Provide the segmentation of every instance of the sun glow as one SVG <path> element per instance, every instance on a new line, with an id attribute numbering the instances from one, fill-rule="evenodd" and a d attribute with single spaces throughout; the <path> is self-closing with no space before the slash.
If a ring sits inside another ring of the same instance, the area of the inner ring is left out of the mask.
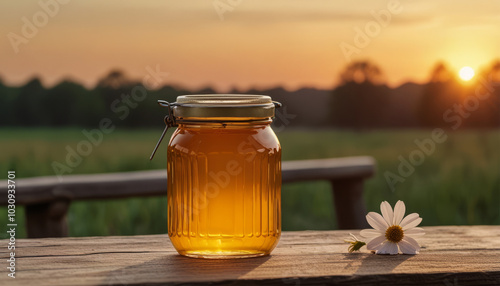
<path id="1" fill-rule="evenodd" d="M 473 78 L 475 74 L 474 70 L 470 67 L 469 66 L 465 66 L 460 69 L 459 74 L 460 78 L 465 81 L 468 81 Z"/>

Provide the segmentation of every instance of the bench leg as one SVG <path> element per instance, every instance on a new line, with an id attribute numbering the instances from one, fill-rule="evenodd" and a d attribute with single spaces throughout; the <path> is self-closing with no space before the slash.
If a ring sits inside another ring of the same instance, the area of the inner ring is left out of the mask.
<path id="1" fill-rule="evenodd" d="M 27 227 L 27 233 L 29 238 L 59 237 L 68 236 L 67 216 L 67 212 L 69 208 L 70 202 L 66 200 L 61 200 L 42 204 L 28 205 L 25 207 L 25 211 Z"/>
<path id="2" fill-rule="evenodd" d="M 337 180 L 331 181 L 333 192 L 333 196 L 339 229 L 358 229 L 367 228 L 368 226 L 366 219 L 366 209 L 363 197 L 363 179 L 345 179 L 343 180 Z"/>

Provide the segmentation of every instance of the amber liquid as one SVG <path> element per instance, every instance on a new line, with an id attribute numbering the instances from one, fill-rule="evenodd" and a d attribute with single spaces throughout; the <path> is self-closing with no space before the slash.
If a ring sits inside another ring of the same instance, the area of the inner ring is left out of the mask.
<path id="1" fill-rule="evenodd" d="M 228 258 L 260 256 L 269 254 L 278 242 L 281 232 L 281 148 L 274 133 L 268 123 L 246 123 L 186 125 L 181 124 L 172 136 L 168 149 L 168 232 L 173 245 L 180 254 L 193 257 L 216 258 Z"/>

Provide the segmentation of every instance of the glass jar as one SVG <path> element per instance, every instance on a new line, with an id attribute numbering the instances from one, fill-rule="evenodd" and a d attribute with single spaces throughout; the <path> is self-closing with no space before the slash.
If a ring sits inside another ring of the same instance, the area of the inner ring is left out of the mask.
<path id="1" fill-rule="evenodd" d="M 260 256 L 269 254 L 277 244 L 281 234 L 281 148 L 278 140 L 270 125 L 274 116 L 275 106 L 281 106 L 268 96 L 256 95 L 186 95 L 177 97 L 177 102 L 168 104 L 169 112 L 166 123 L 177 127 L 169 142 L 167 155 L 168 189 L 168 233 L 173 245 L 181 255 L 208 258 L 232 258 Z"/>

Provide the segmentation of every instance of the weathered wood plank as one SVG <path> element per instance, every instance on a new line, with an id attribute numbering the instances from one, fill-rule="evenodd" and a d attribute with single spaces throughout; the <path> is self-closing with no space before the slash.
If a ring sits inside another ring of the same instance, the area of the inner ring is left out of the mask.
<path id="1" fill-rule="evenodd" d="M 232 260 L 203 260 L 182 257 L 176 254 L 166 235 L 112 237 L 21 239 L 16 242 L 17 268 L 17 279 L 10 279 L 6 274 L 0 275 L 0 284 L 25 285 L 90 285 L 105 284 L 109 285 L 140 284 L 156 285 L 163 284 L 204 283 L 233 284 L 237 282 L 243 284 L 289 284 L 296 285 L 334 283 L 349 285 L 367 285 L 385 283 L 403 285 L 500 285 L 500 226 L 449 226 L 444 227 L 425 227 L 427 234 L 419 240 L 423 248 L 420 255 L 412 256 L 403 255 L 393 256 L 374 255 L 365 250 L 360 253 L 349 254 L 343 240 L 350 231 L 318 231 L 284 232 L 280 243 L 271 256 L 259 258 Z M 7 250 L 4 246 L 0 251 L 2 258 L 7 257 Z"/>
<path id="2" fill-rule="evenodd" d="M 375 161 L 373 157 L 365 156 L 360 156 L 356 157 L 333 158 L 325 159 L 306 160 L 290 161 L 284 161 L 282 165 L 282 177 L 283 183 L 287 183 L 301 181 L 326 180 L 330 181 L 340 179 L 365 179 L 372 176 L 375 172 Z"/>
<path id="3" fill-rule="evenodd" d="M 166 195 L 166 188 L 167 174 L 166 170 L 154 170 L 152 171 L 143 171 L 116 173 L 64 176 L 60 182 L 56 176 L 18 179 L 17 183 L 16 204 L 25 205 L 47 203 L 56 200 L 74 200 L 107 199 Z M 362 180 L 373 175 L 375 163 L 373 157 L 348 157 L 344 158 L 338 158 L 314 160 L 284 161 L 282 167 L 282 177 L 283 183 L 316 180 L 327 180 L 355 178 Z M 0 182 L 0 192 L 6 192 L 8 183 L 4 180 Z M 7 205 L 7 196 L 0 196 L 0 205 Z"/>
<path id="4" fill-rule="evenodd" d="M 76 200 L 105 199 L 122 198 L 138 196 L 151 196 L 166 195 L 166 183 L 167 179 L 166 170 L 154 170 L 152 171 L 141 171 L 117 173 L 94 174 L 65 176 L 61 181 L 55 176 L 26 178 L 17 180 L 16 203 L 24 205 L 37 204 L 50 202 L 56 200 Z M 7 201 L 3 196 L 0 200 L 0 205 L 6 205 Z M 0 184 L 0 191 L 6 190 L 6 184 Z"/>

